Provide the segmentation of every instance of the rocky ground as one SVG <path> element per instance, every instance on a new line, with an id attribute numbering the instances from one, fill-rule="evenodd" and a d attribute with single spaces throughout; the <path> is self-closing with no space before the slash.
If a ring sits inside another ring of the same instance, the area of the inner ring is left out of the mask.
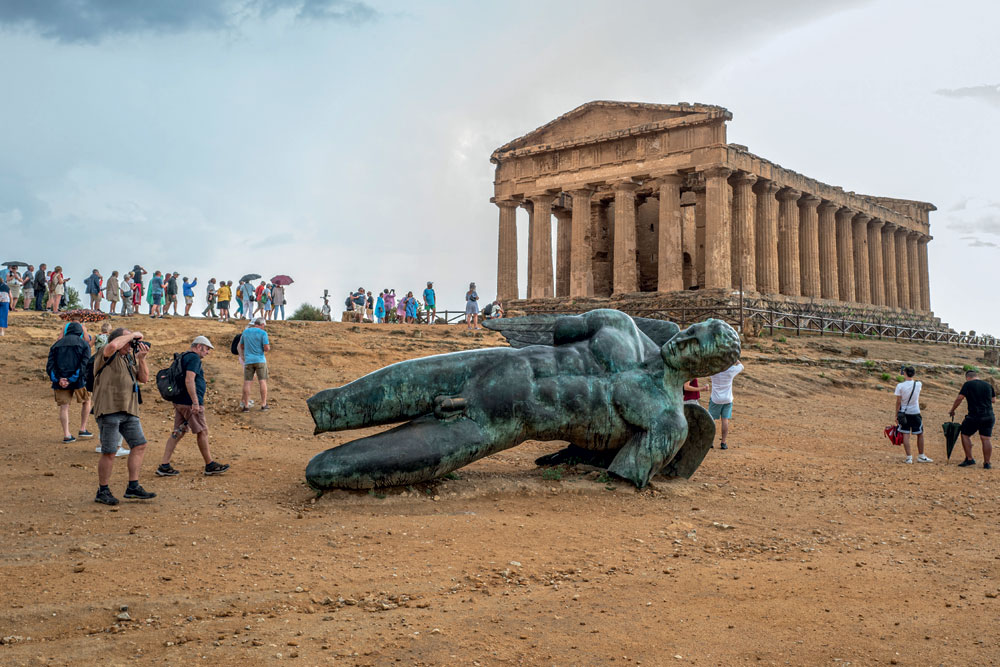
<path id="1" fill-rule="evenodd" d="M 946 461 L 940 426 L 962 379 L 962 365 L 981 363 L 981 352 L 939 345 L 833 338 L 758 338 L 746 342 L 729 451 L 712 450 L 691 481 L 658 479 L 641 493 L 588 467 L 536 468 L 532 459 L 561 445 L 531 442 L 465 468 L 448 480 L 378 493 L 336 491 L 318 498 L 303 483 L 304 466 L 314 453 L 356 437 L 357 433 L 315 435 L 303 400 L 319 389 L 344 383 L 389 362 L 436 353 L 504 343 L 495 333 L 469 334 L 462 328 L 277 322 L 271 329 L 272 412 L 238 412 L 240 373 L 227 345 L 240 326 L 180 318 L 129 321 L 153 341 L 152 368 L 161 368 L 197 334 L 208 334 L 219 348 L 204 362 L 210 380 L 208 415 L 214 456 L 233 467 L 222 477 L 205 477 L 193 438 L 182 440 L 173 463 L 183 475 L 159 479 L 152 474 L 169 431 L 171 411 L 148 385 L 142 420 L 150 443 L 142 481 L 158 498 L 109 508 L 96 505 L 96 441 L 61 444 L 56 409 L 42 369 L 59 325 L 55 318 L 14 312 L 7 337 L 0 338 L 0 485 L 0 644 L 1 664 L 257 664 L 281 659 L 310 664 L 901 664 L 994 664 L 1000 661 L 1000 541 L 996 471 L 956 468 L 960 453 Z M 881 436 L 894 414 L 892 390 L 900 361 L 917 362 L 926 385 L 922 400 L 932 464 L 902 465 L 902 452 Z M 117 461 L 112 489 L 120 495 L 126 480 L 124 460 Z"/>

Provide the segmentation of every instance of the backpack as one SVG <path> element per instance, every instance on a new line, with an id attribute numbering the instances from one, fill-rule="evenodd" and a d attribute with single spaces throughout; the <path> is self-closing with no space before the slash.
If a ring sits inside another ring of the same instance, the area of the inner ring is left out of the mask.
<path id="1" fill-rule="evenodd" d="M 175 353 L 171 365 L 167 368 L 159 370 L 156 374 L 156 385 L 159 392 L 163 399 L 169 402 L 174 402 L 175 400 L 184 396 L 186 391 L 185 384 L 185 371 L 182 364 L 183 355 L 190 353 L 188 351 L 183 353 Z"/>
<path id="2" fill-rule="evenodd" d="M 239 353 L 238 347 L 242 338 L 242 334 L 237 334 L 232 341 L 231 346 L 231 353 L 234 355 L 238 355 Z"/>
<path id="3" fill-rule="evenodd" d="M 348 296 L 346 300 L 345 301 L 345 305 L 348 310 L 353 310 L 353 306 L 354 304 L 353 300 L 353 296 Z"/>
<path id="4" fill-rule="evenodd" d="M 112 360 L 107 360 L 105 364 L 95 374 L 94 369 L 98 355 L 103 354 L 103 347 L 94 354 L 90 356 L 85 366 L 85 387 L 88 392 L 93 393 L 95 388 L 96 379 L 110 364 Z"/>

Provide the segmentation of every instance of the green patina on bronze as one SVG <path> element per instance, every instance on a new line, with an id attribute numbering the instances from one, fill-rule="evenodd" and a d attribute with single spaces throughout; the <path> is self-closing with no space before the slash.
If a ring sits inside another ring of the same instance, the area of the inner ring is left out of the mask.
<path id="1" fill-rule="evenodd" d="M 439 355 L 393 364 L 339 388 L 324 390 L 307 400 L 318 433 L 405 422 L 401 426 L 321 452 L 308 463 L 305 479 L 314 489 L 388 487 L 432 480 L 481 458 L 530 440 L 561 440 L 609 459 L 609 471 L 643 488 L 657 472 L 688 477 L 700 463 L 714 436 L 714 425 L 702 407 L 683 404 L 682 386 L 689 378 L 713 374 L 731 366 L 740 356 L 739 336 L 728 324 L 712 319 L 693 325 L 657 346 L 627 314 L 612 310 L 596 310 L 580 315 L 552 319 L 552 344 L 514 348 L 492 348 Z"/>

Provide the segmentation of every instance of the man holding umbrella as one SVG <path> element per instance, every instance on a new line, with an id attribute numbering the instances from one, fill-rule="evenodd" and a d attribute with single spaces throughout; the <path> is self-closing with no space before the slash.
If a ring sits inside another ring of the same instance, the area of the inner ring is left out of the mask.
<path id="1" fill-rule="evenodd" d="M 977 371 L 969 369 L 966 373 L 966 381 L 961 388 L 948 415 L 954 417 L 956 410 L 963 400 L 967 400 L 967 414 L 961 425 L 961 437 L 965 460 L 958 467 L 967 467 L 974 466 L 976 462 L 973 458 L 971 436 L 978 432 L 983 450 L 983 469 L 991 469 L 991 456 L 992 450 L 991 439 L 995 418 L 993 408 L 996 398 L 992 384 L 979 379 Z"/>

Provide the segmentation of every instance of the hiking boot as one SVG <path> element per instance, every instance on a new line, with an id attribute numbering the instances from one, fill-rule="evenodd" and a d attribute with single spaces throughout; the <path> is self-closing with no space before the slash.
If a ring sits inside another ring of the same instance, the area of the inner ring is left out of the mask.
<path id="1" fill-rule="evenodd" d="M 139 499 L 144 500 L 151 499 L 156 497 L 156 493 L 147 491 L 137 484 L 133 487 L 128 487 L 123 494 L 126 499 Z"/>
<path id="2" fill-rule="evenodd" d="M 924 454 L 920 454 L 916 459 L 918 462 L 925 463 L 933 462 L 933 459 L 932 459 Z"/>
<path id="3" fill-rule="evenodd" d="M 170 476 L 175 476 L 179 475 L 179 471 L 172 467 L 170 463 L 159 465 L 155 471 L 155 475 L 163 477 Z"/>
<path id="4" fill-rule="evenodd" d="M 93 437 L 93 433 L 90 432 L 86 430 L 83 430 L 78 432 L 78 436 L 77 437 L 81 439 L 88 439 Z"/>
<path id="5" fill-rule="evenodd" d="M 727 450 L 728 448 L 727 444 L 725 442 L 721 442 L 723 443 L 720 443 L 720 449 L 723 450 Z"/>
<path id="6" fill-rule="evenodd" d="M 983 468 L 987 470 L 992 469 L 992 466 L 990 462 L 984 462 L 983 467 Z"/>
<path id="7" fill-rule="evenodd" d="M 965 467 L 974 466 L 977 462 L 973 459 L 967 459 L 962 462 L 963 463 L 958 464 L 958 467 Z"/>
<path id="8" fill-rule="evenodd" d="M 206 465 L 203 473 L 207 476 L 217 475 L 221 474 L 225 472 L 230 468 L 230 464 L 220 464 L 214 461 Z"/>
<path id="9" fill-rule="evenodd" d="M 99 489 L 95 498 L 95 502 L 113 506 L 119 504 L 120 501 L 107 489 Z"/>
<path id="10" fill-rule="evenodd" d="M 66 444 L 72 443 L 77 441 L 77 438 L 71 435 L 70 436 L 64 437 L 62 441 L 65 445 Z"/>

